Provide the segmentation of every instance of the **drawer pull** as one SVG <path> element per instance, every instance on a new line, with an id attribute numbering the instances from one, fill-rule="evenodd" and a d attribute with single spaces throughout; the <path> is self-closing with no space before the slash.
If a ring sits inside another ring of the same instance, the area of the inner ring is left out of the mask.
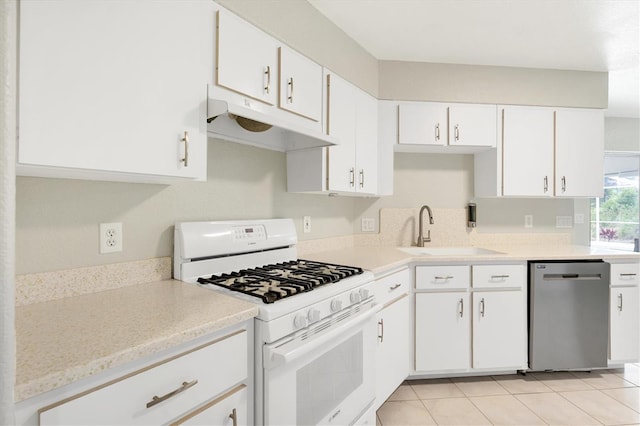
<path id="1" fill-rule="evenodd" d="M 459 301 L 459 309 L 458 313 L 461 319 L 462 317 L 463 319 L 464 309 L 464 300 L 461 298 Z"/>
<path id="2" fill-rule="evenodd" d="M 484 317 L 485 315 L 485 300 L 483 297 L 480 302 L 480 313 L 481 317 Z"/>
<path id="3" fill-rule="evenodd" d="M 510 275 L 492 275 L 491 278 L 493 280 L 502 279 L 502 280 L 510 278 Z"/>
<path id="4" fill-rule="evenodd" d="M 229 414 L 229 418 L 231 418 L 233 422 L 233 426 L 237 426 L 238 425 L 237 418 L 237 413 L 236 408 L 233 408 L 233 409 L 230 415 Z"/>
<path id="5" fill-rule="evenodd" d="M 635 273 L 619 273 L 620 277 L 634 277 L 638 275 Z"/>
<path id="6" fill-rule="evenodd" d="M 147 403 L 145 407 L 149 408 L 166 400 L 192 387 L 198 383 L 198 380 L 194 380 L 190 382 L 183 382 L 181 386 L 173 391 L 170 392 L 164 395 L 159 397 L 157 396 L 153 396 L 152 400 Z"/>
<path id="7" fill-rule="evenodd" d="M 392 286 L 390 286 L 390 290 L 394 290 L 400 287 L 402 285 L 399 283 L 397 284 L 396 284 Z"/>
<path id="8" fill-rule="evenodd" d="M 455 277 L 451 276 L 435 276 L 434 279 L 437 280 L 447 280 L 452 279 Z"/>
<path id="9" fill-rule="evenodd" d="M 618 308 L 619 312 L 622 312 L 623 308 L 623 297 L 622 293 L 619 293 L 618 296 Z"/>
<path id="10" fill-rule="evenodd" d="M 384 339 L 384 322 L 382 317 L 378 322 L 380 332 L 378 335 L 378 336 L 380 343 L 382 343 Z"/>

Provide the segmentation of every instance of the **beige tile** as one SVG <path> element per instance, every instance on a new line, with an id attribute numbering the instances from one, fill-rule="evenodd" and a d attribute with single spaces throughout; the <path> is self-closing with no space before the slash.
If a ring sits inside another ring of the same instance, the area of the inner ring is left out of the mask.
<path id="1" fill-rule="evenodd" d="M 449 379 L 433 379 L 429 380 L 419 380 L 409 381 L 412 387 L 419 399 L 449 398 L 454 397 L 465 397 L 464 393 Z"/>
<path id="2" fill-rule="evenodd" d="M 534 377 L 553 390 L 557 392 L 568 391 L 574 391 L 591 390 L 594 388 L 584 381 L 567 372 L 552 372 L 550 373 L 529 373 Z"/>
<path id="3" fill-rule="evenodd" d="M 627 388 L 613 389 L 603 390 L 602 392 L 619 401 L 636 411 L 640 412 L 640 387 L 633 387 L 631 388 Z"/>
<path id="4" fill-rule="evenodd" d="M 488 396 L 474 397 L 470 398 L 474 405 L 495 425 L 544 425 L 545 423 L 534 413 L 512 395 L 498 395 L 494 396 Z"/>
<path id="5" fill-rule="evenodd" d="M 488 425 L 492 424 L 488 420 L 473 404 L 468 398 L 444 398 L 440 399 L 434 399 L 422 401 L 425 406 L 438 425 Z"/>
<path id="6" fill-rule="evenodd" d="M 511 394 L 538 393 L 552 392 L 552 390 L 543 383 L 530 375 L 525 376 L 519 375 L 508 375 L 504 376 L 493 376 L 494 380 L 504 388 Z"/>
<path id="7" fill-rule="evenodd" d="M 377 414 L 376 415 L 376 426 L 382 426 L 382 423 L 381 423 L 379 418 Z"/>
<path id="8" fill-rule="evenodd" d="M 595 389 L 608 389 L 628 387 L 633 387 L 634 384 L 628 381 L 624 380 L 624 378 L 614 372 L 606 370 L 601 371 L 585 372 L 571 372 L 575 377 L 580 379 L 587 383 Z"/>
<path id="9" fill-rule="evenodd" d="M 516 395 L 515 397 L 547 423 L 553 425 L 599 425 L 600 423 L 557 393 L 538 393 L 536 394 L 526 394 Z"/>
<path id="10" fill-rule="evenodd" d="M 402 384 L 389 396 L 388 401 L 393 401 L 414 400 L 418 400 L 418 397 L 410 385 L 406 384 Z"/>
<path id="11" fill-rule="evenodd" d="M 467 397 L 476 396 L 501 395 L 510 393 L 494 380 L 490 377 L 467 377 L 465 378 L 456 378 L 452 380 Z"/>
<path id="12" fill-rule="evenodd" d="M 598 390 L 593 390 L 589 391 L 561 392 L 560 394 L 579 408 L 606 425 L 623 424 L 636 423 L 640 422 L 640 414 L 624 405 L 618 401 Z"/>
<path id="13" fill-rule="evenodd" d="M 421 401 L 388 401 L 381 406 L 377 412 L 379 418 L 382 426 L 399 425 L 435 425 L 435 422 Z"/>
<path id="14" fill-rule="evenodd" d="M 623 372 L 618 375 L 627 381 L 632 383 L 636 386 L 640 386 L 640 366 L 633 364 L 626 364 Z"/>

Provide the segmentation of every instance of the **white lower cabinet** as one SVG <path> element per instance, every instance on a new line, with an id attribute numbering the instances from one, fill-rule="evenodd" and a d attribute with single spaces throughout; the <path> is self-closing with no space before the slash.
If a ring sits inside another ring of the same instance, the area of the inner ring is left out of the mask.
<path id="1" fill-rule="evenodd" d="M 384 402 L 409 375 L 410 367 L 410 349 L 411 345 L 410 332 L 410 298 L 409 273 L 408 268 L 404 270 L 377 280 L 376 285 L 376 299 L 383 304 L 383 308 L 377 316 L 378 328 L 378 340 L 376 366 L 376 400 L 375 404 L 376 409 Z"/>
<path id="2" fill-rule="evenodd" d="M 513 367 L 520 370 L 526 362 L 526 350 L 527 346 L 526 337 L 523 326 L 526 320 L 526 311 L 523 307 L 523 296 L 522 291 L 502 291 L 488 292 L 474 292 L 473 297 L 473 368 L 497 368 Z"/>
<path id="3" fill-rule="evenodd" d="M 627 362 L 637 362 L 640 358 L 640 264 L 634 263 L 617 264 L 611 263 L 610 310 L 610 324 L 609 359 L 612 364 Z"/>
<path id="4" fill-rule="evenodd" d="M 415 374 L 439 374 L 453 372 L 494 371 L 527 369 L 526 297 L 525 264 L 512 265 L 472 265 L 466 283 L 458 282 L 454 290 L 440 291 L 428 290 L 415 293 Z M 419 280 L 429 276 L 427 272 L 437 270 L 439 276 L 453 277 L 460 276 L 461 265 L 439 266 L 416 266 L 416 289 L 434 288 Z"/>
<path id="5" fill-rule="evenodd" d="M 125 375 L 69 396 L 62 394 L 51 403 L 38 410 L 40 425 L 126 424 L 130 425 L 149 424 L 179 424 L 240 425 L 251 424 L 249 405 L 250 385 L 249 357 L 251 333 L 246 329 L 239 329 L 220 336 L 209 342 L 166 359 L 141 368 Z"/>
<path id="6" fill-rule="evenodd" d="M 438 293 L 416 294 L 415 319 L 416 317 L 415 367 L 416 371 L 464 370 L 470 368 L 471 330 L 469 293 L 446 292 L 448 293 Z"/>

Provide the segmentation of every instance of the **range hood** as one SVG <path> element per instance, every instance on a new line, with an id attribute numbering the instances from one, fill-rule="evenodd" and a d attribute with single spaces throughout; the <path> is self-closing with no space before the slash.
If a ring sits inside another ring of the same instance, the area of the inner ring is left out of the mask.
<path id="1" fill-rule="evenodd" d="M 223 100 L 209 98 L 207 104 L 207 133 L 213 137 L 231 141 L 284 152 L 310 148 L 330 146 L 338 144 L 338 140 L 321 132 L 317 132 L 252 109 Z"/>

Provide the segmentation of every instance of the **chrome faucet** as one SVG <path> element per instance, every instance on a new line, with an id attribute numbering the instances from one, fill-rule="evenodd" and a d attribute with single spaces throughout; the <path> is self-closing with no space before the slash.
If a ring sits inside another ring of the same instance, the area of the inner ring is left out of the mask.
<path id="1" fill-rule="evenodd" d="M 429 230 L 426 238 L 423 237 L 423 214 L 424 210 L 428 210 L 429 220 L 429 224 L 434 224 L 434 221 L 431 209 L 428 205 L 423 205 L 420 210 L 419 217 L 419 235 L 417 241 L 417 247 L 424 247 L 424 242 L 431 242 L 430 234 L 430 230 Z"/>

